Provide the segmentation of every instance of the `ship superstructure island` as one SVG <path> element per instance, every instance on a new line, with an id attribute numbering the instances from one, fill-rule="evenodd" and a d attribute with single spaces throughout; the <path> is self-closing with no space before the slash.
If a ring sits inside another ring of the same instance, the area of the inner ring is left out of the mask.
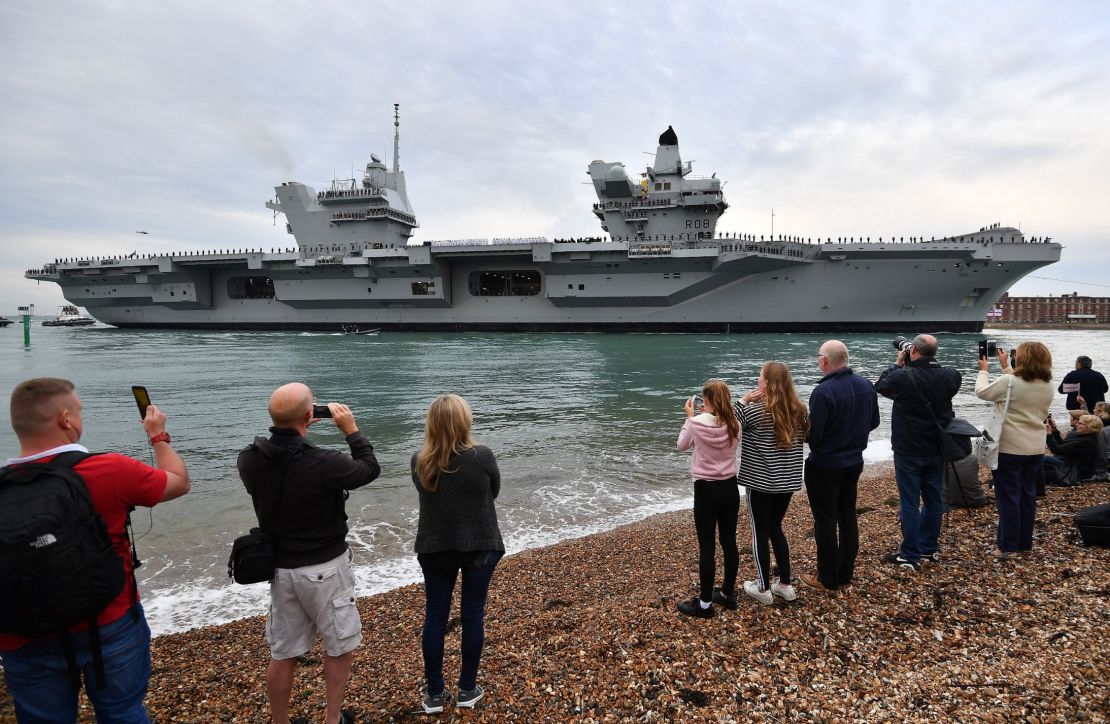
<path id="1" fill-rule="evenodd" d="M 57 261 L 26 272 L 27 278 L 59 283 L 67 302 L 84 307 L 98 320 L 121 327 L 242 329 L 338 329 L 365 327 L 399 330 L 771 332 L 796 331 L 980 331 L 993 303 L 1020 278 L 1060 258 L 1060 244 L 1027 238 L 1017 229 L 996 224 L 966 234 L 938 239 L 802 238 L 717 233 L 717 221 L 728 208 L 719 178 L 694 176 L 691 162 L 682 162 L 676 133 L 669 127 L 660 137 L 653 164 L 634 181 L 621 163 L 593 161 L 587 169 L 599 201 L 592 207 L 605 235 L 591 239 L 502 238 L 421 241 L 399 162 L 399 118 L 396 109 L 392 168 L 373 155 L 360 179 L 341 179 L 320 193 L 299 182 L 281 183 L 267 207 L 284 216 L 296 246 L 282 250 L 227 250 Z"/>

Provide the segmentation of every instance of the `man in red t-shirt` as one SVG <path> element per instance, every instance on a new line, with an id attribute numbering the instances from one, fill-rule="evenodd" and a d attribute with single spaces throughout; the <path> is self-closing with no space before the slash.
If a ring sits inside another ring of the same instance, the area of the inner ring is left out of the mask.
<path id="1" fill-rule="evenodd" d="M 105 521 L 109 536 L 124 564 L 126 584 L 120 594 L 98 614 L 97 619 L 104 670 L 104 686 L 100 688 L 92 675 L 93 656 L 85 624 L 70 629 L 77 664 L 84 674 L 87 692 L 99 722 L 149 722 L 143 704 L 150 672 L 150 631 L 139 603 L 131 566 L 131 552 L 125 529 L 127 514 L 133 506 L 150 506 L 185 495 L 190 487 L 187 469 L 165 433 L 166 415 L 150 404 L 142 423 L 154 450 L 156 469 L 121 454 L 109 453 L 88 457 L 73 466 L 86 482 L 94 508 Z M 0 631 L 0 657 L 18 721 L 76 721 L 77 690 L 73 685 L 59 639 L 55 638 L 33 640 Z M 77 443 L 82 433 L 81 403 L 68 379 L 36 378 L 19 384 L 11 395 L 11 421 L 21 446 L 20 456 L 6 460 L 8 465 L 47 461 L 67 451 L 89 452 Z"/>

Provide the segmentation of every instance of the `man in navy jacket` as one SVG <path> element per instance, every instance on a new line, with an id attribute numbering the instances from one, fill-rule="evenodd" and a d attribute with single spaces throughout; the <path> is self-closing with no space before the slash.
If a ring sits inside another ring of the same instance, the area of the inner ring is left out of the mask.
<path id="1" fill-rule="evenodd" d="M 936 561 L 939 557 L 938 541 L 944 507 L 942 494 L 945 462 L 941 449 L 940 432 L 954 417 L 951 401 L 960 389 L 961 375 L 955 368 L 943 367 L 936 361 L 937 341 L 932 335 L 918 335 L 907 348 L 900 351 L 896 362 L 883 372 L 874 385 L 878 393 L 893 400 L 891 428 L 896 480 L 900 499 L 900 520 L 903 538 L 899 551 L 883 557 L 883 561 L 916 571 L 920 570 L 922 560 Z"/>
<path id="2" fill-rule="evenodd" d="M 1090 357 L 1080 355 L 1076 360 L 1074 370 L 1065 375 L 1058 389 L 1061 394 L 1067 394 L 1066 407 L 1069 410 L 1084 408 L 1086 412 L 1092 412 L 1096 403 L 1104 401 L 1104 396 L 1108 389 L 1107 381 L 1102 374 L 1092 369 L 1092 361 Z"/>
<path id="3" fill-rule="evenodd" d="M 808 440 L 810 452 L 805 464 L 804 479 L 814 520 L 817 555 L 817 575 L 801 574 L 799 580 L 810 586 L 831 591 L 851 583 L 859 545 L 856 506 L 858 480 L 863 467 L 863 451 L 867 446 L 869 433 L 879 425 L 877 394 L 869 381 L 854 374 L 848 363 L 849 358 L 846 346 L 838 340 L 828 340 L 819 349 L 817 362 L 824 376 L 813 390 L 809 399 L 810 429 Z"/>

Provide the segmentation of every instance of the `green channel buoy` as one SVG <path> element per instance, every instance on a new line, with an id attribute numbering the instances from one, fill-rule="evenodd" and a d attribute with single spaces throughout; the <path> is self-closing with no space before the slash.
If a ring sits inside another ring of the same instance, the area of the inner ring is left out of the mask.
<path id="1" fill-rule="evenodd" d="M 24 346 L 30 346 L 30 325 L 31 317 L 33 313 L 34 305 L 32 304 L 25 306 L 21 306 L 17 309 L 22 316 L 24 337 Z"/>

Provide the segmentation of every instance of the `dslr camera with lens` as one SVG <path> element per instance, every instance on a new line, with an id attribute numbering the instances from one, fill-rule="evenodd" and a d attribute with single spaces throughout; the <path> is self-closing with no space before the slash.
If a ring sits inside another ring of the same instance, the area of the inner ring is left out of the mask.
<path id="1" fill-rule="evenodd" d="M 900 352 L 904 352 L 908 355 L 913 345 L 912 341 L 903 336 L 897 336 L 892 342 L 893 347 Z"/>

